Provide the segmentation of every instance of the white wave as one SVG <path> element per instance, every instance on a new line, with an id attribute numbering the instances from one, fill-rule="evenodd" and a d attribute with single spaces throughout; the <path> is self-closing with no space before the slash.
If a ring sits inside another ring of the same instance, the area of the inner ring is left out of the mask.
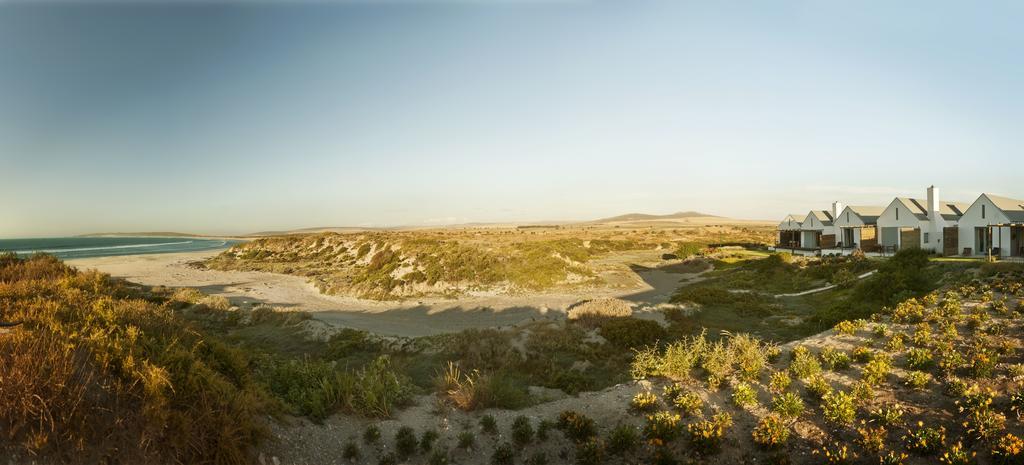
<path id="1" fill-rule="evenodd" d="M 15 253 L 24 254 L 37 253 L 41 252 L 46 253 L 61 253 L 70 252 L 91 251 L 117 249 L 141 248 L 188 244 L 194 242 L 190 240 L 191 241 L 171 242 L 167 243 L 145 244 L 121 245 L 114 246 L 90 247 L 67 249 L 48 249 L 26 250 L 21 250 L 15 251 Z"/>

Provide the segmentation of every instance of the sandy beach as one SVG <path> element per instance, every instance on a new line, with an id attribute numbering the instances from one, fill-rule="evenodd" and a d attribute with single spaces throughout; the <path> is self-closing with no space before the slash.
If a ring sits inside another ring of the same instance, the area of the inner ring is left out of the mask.
<path id="1" fill-rule="evenodd" d="M 317 319 L 333 325 L 355 328 L 383 335 L 414 337 L 457 331 L 472 328 L 500 327 L 544 319 L 564 319 L 567 307 L 580 300 L 607 295 L 620 297 L 637 303 L 641 307 L 665 302 L 670 294 L 687 275 L 655 269 L 638 273 L 627 290 L 617 289 L 604 292 L 572 293 L 551 293 L 509 296 L 505 295 L 468 296 L 455 299 L 418 299 L 413 301 L 383 302 L 322 294 L 303 277 L 260 272 L 204 270 L 189 266 L 189 262 L 202 260 L 216 255 L 218 251 L 101 257 L 67 260 L 67 264 L 83 269 L 95 269 L 126 280 L 148 286 L 193 287 L 207 294 L 223 296 L 238 306 L 270 305 L 278 309 L 310 312 Z"/>

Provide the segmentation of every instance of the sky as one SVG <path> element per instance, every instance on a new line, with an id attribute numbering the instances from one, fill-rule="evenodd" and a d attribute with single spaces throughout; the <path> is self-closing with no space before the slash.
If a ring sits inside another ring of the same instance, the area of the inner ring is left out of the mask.
<path id="1" fill-rule="evenodd" d="M 1024 91 L 1024 2 L 767 1 L 763 2 L 468 0 L 172 3 L 0 2 L 0 237 L 41 237 L 116 231 L 175 231 L 222 234 L 323 226 L 382 226 L 595 219 L 629 212 L 664 213 L 692 210 L 739 218 L 770 219 L 827 207 L 833 200 L 855 205 L 887 205 L 895 195 L 923 197 L 928 185 L 939 185 L 944 199 L 971 202 L 983 191 L 1024 198 Z"/>

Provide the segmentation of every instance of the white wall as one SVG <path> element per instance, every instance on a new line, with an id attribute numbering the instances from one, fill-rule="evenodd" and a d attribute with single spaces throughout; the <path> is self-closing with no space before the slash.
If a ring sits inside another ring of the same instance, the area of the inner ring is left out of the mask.
<path id="1" fill-rule="evenodd" d="M 964 248 L 972 248 L 974 255 L 986 255 L 988 250 L 976 250 L 975 237 L 975 228 L 989 225 L 1009 222 L 1005 216 L 986 196 L 982 195 L 965 211 L 958 224 L 958 253 L 962 252 Z M 993 230 L 992 247 L 1001 247 L 1001 255 L 1010 256 L 1010 233 L 1009 228 L 1003 228 L 1003 231 Z M 985 209 L 985 218 L 982 218 L 982 205 Z"/>

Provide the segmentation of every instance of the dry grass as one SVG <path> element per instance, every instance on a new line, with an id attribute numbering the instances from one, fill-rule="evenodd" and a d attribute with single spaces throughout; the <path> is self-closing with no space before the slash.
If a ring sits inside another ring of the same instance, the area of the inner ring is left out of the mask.
<path id="1" fill-rule="evenodd" d="M 252 447 L 266 434 L 259 415 L 269 409 L 261 389 L 249 380 L 245 355 L 199 333 L 167 308 L 138 298 L 133 291 L 97 272 L 79 272 L 46 255 L 24 260 L 0 255 L 0 309 L 5 319 L 25 322 L 15 332 L 0 335 L 0 451 L 52 463 L 249 463 Z"/>
<path id="2" fill-rule="evenodd" d="M 622 318 L 632 316 L 633 312 L 632 304 L 624 300 L 613 298 L 600 298 L 583 301 L 570 307 L 568 313 L 568 319 L 584 323 L 595 323 L 608 318 Z"/>

